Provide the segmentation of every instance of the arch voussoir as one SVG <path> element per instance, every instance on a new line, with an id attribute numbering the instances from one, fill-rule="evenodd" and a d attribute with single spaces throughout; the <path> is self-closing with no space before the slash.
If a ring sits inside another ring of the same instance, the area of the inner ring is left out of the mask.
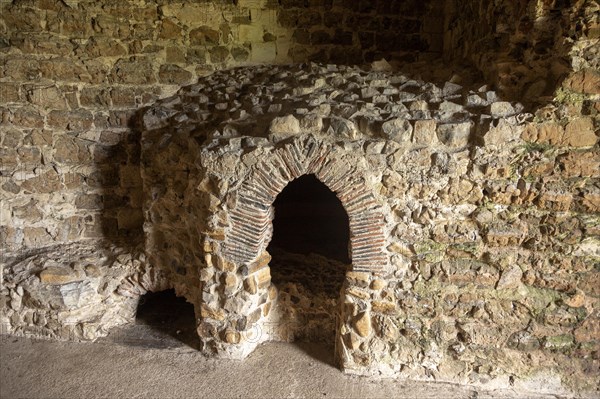
<path id="1" fill-rule="evenodd" d="M 238 191 L 238 199 L 236 207 L 230 212 L 230 228 L 224 240 L 224 255 L 234 262 L 241 263 L 250 263 L 257 259 L 268 245 L 272 228 L 272 204 L 277 196 L 289 182 L 305 174 L 313 174 L 332 191 L 336 194 L 349 217 L 350 247 L 353 271 L 380 271 L 387 262 L 387 258 L 383 250 L 385 243 L 383 215 L 378 202 L 371 189 L 367 186 L 364 174 L 357 167 L 341 157 L 343 152 L 337 158 L 329 145 L 309 137 L 304 139 L 298 139 L 270 153 L 265 159 L 255 166 Z"/>

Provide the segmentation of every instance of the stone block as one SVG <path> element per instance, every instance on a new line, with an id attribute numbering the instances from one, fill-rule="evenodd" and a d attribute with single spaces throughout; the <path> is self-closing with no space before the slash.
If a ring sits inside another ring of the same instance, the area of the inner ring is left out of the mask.
<path id="1" fill-rule="evenodd" d="M 71 58 L 66 58 L 58 57 L 45 60 L 39 62 L 39 67 L 42 77 L 59 82 L 79 82 L 83 81 L 86 82 L 90 80 L 90 76 L 84 65 L 82 63 Z"/>
<path id="2" fill-rule="evenodd" d="M 561 175 L 567 178 L 576 177 L 600 177 L 600 152 L 574 151 L 570 151 L 557 157 L 557 162 L 560 167 Z M 554 163 L 549 164 L 553 167 Z"/>
<path id="3" fill-rule="evenodd" d="M 483 134 L 483 143 L 486 147 L 491 145 L 496 146 L 509 145 L 513 142 L 521 137 L 522 127 L 513 125 L 509 123 L 504 120 L 500 120 L 496 126 L 490 128 L 487 132 Z"/>
<path id="4" fill-rule="evenodd" d="M 21 100 L 20 95 L 20 91 L 19 89 L 20 85 L 11 83 L 4 82 L 0 82 L 0 102 L 5 104 L 18 102 Z"/>
<path id="5" fill-rule="evenodd" d="M 156 83 L 156 79 L 153 65 L 147 57 L 132 57 L 128 58 L 123 58 L 118 60 L 112 69 L 111 76 L 111 80 L 116 83 L 140 85 Z"/>
<path id="6" fill-rule="evenodd" d="M 569 210 L 573 201 L 573 194 L 566 192 L 549 191 L 545 191 L 540 194 L 537 201 L 537 205 L 542 208 L 557 211 L 565 211 Z"/>
<path id="7" fill-rule="evenodd" d="M 258 293 L 258 285 L 256 279 L 254 275 L 251 275 L 244 280 L 244 289 L 249 293 L 253 295 Z"/>
<path id="8" fill-rule="evenodd" d="M 269 128 L 269 133 L 277 138 L 284 138 L 290 136 L 299 134 L 301 132 L 300 127 L 300 122 L 292 115 L 285 116 L 273 118 Z"/>
<path id="9" fill-rule="evenodd" d="M 47 118 L 48 125 L 55 128 L 72 131 L 81 131 L 88 130 L 92 127 L 93 121 L 93 116 L 91 112 L 84 110 L 75 110 L 73 111 L 51 111 Z"/>
<path id="10" fill-rule="evenodd" d="M 503 271 L 499 280 L 496 286 L 497 289 L 511 289 L 519 287 L 521 283 L 521 279 L 523 275 L 523 273 L 520 267 L 514 264 L 513 266 Z"/>
<path id="11" fill-rule="evenodd" d="M 40 227 L 25 227 L 23 230 L 23 237 L 25 246 L 31 248 L 37 248 L 49 245 L 53 242 L 53 238 L 50 233 L 46 228 Z"/>
<path id="12" fill-rule="evenodd" d="M 348 119 L 337 117 L 328 117 L 329 123 L 329 127 L 328 131 L 332 134 L 336 136 L 346 138 L 352 140 L 357 140 L 360 136 L 360 132 L 357 128 L 356 124 Z"/>
<path id="13" fill-rule="evenodd" d="M 494 118 L 502 118 L 514 115 L 517 111 L 514 106 L 510 102 L 502 101 L 494 102 L 488 107 L 489 114 Z"/>
<path id="14" fill-rule="evenodd" d="M 201 27 L 194 29 L 190 31 L 189 36 L 190 44 L 195 45 L 207 45 L 211 46 L 218 45 L 220 41 L 220 32 L 207 26 L 201 26 Z"/>
<path id="15" fill-rule="evenodd" d="M 49 267 L 41 272 L 39 276 L 42 283 L 50 285 L 61 285 L 79 281 L 83 281 L 84 277 L 81 273 L 74 270 L 70 268 L 64 267 Z"/>
<path id="16" fill-rule="evenodd" d="M 391 120 L 387 121 L 382 124 L 382 133 L 384 138 L 389 140 L 393 140 L 400 143 L 406 143 L 411 142 L 413 133 L 413 128 L 412 124 L 408 120 L 401 118 Z"/>
<path id="17" fill-rule="evenodd" d="M 177 39 L 181 38 L 182 34 L 182 29 L 173 18 L 165 18 L 161 21 L 160 25 L 158 37 L 160 39 Z"/>
<path id="18" fill-rule="evenodd" d="M 266 43 L 253 43 L 251 47 L 250 60 L 251 62 L 260 63 L 270 63 L 274 62 L 277 58 L 277 44 L 274 42 L 268 42 Z"/>
<path id="19" fill-rule="evenodd" d="M 103 202 L 102 196 L 97 194 L 79 194 L 76 198 L 74 204 L 76 208 L 83 209 L 101 209 Z"/>
<path id="20" fill-rule="evenodd" d="M 22 183 L 21 187 L 25 190 L 29 192 L 38 193 L 52 193 L 60 190 L 61 186 L 60 176 L 58 174 L 55 170 L 50 170 L 43 173 L 38 176 L 28 179 Z"/>
<path id="21" fill-rule="evenodd" d="M 225 319 L 226 315 L 225 311 L 222 309 L 216 309 L 212 307 L 211 307 L 207 304 L 203 303 L 200 307 L 200 313 L 201 317 L 205 318 L 214 319 L 212 320 L 222 321 Z"/>
<path id="22" fill-rule="evenodd" d="M 214 63 L 222 63 L 226 61 L 227 61 L 228 57 L 229 57 L 230 53 L 228 48 L 224 46 L 216 46 L 209 49 L 210 62 Z"/>
<path id="23" fill-rule="evenodd" d="M 90 160 L 91 156 L 89 149 L 85 145 L 84 141 L 74 138 L 69 135 L 62 135 L 55 139 L 53 159 L 62 164 L 79 164 Z"/>
<path id="24" fill-rule="evenodd" d="M 412 141 L 416 144 L 433 145 L 438 145 L 439 141 L 437 137 L 436 131 L 437 123 L 433 120 L 416 120 L 415 124 Z"/>
<path id="25" fill-rule="evenodd" d="M 437 126 L 437 136 L 440 142 L 449 147 L 454 148 L 460 148 L 468 145 L 470 138 L 473 122 L 464 122 L 460 123 L 453 123 L 441 124 Z"/>
<path id="26" fill-rule="evenodd" d="M 39 111 L 31 107 L 20 107 L 13 111 L 13 117 L 12 121 L 13 125 L 20 127 L 31 128 L 44 128 L 44 118 Z"/>
<path id="27" fill-rule="evenodd" d="M 583 69 L 574 73 L 567 78 L 563 84 L 563 86 L 573 91 L 580 93 L 587 94 L 596 95 L 600 94 L 600 73 L 598 70 L 590 69 Z"/>
<path id="28" fill-rule="evenodd" d="M 250 51 L 246 48 L 237 46 L 239 47 L 233 47 L 231 50 L 231 54 L 234 60 L 238 62 L 243 62 L 247 61 L 250 55 Z"/>
<path id="29" fill-rule="evenodd" d="M 112 108 L 134 108 L 136 105 L 136 94 L 135 89 L 126 87 L 113 87 L 110 91 L 110 98 L 112 102 Z M 116 142 L 111 144 L 117 144 Z"/>
<path id="30" fill-rule="evenodd" d="M 28 101 L 35 105 L 42 107 L 46 109 L 64 110 L 68 109 L 66 100 L 62 92 L 55 86 L 47 86 L 45 87 L 34 87 L 27 90 L 27 97 Z"/>
<path id="31" fill-rule="evenodd" d="M 102 87 L 84 87 L 80 93 L 80 102 L 81 106 L 91 108 L 107 107 L 108 108 L 111 104 L 109 90 Z"/>
<path id="32" fill-rule="evenodd" d="M 85 55 L 93 58 L 102 57 L 118 57 L 127 55 L 128 51 L 119 41 L 112 39 L 105 38 L 99 39 L 92 37 L 87 43 L 85 47 Z"/>
<path id="33" fill-rule="evenodd" d="M 564 145 L 576 147 L 582 147 L 593 146 L 598 142 L 598 138 L 595 133 L 594 129 L 594 125 L 591 117 L 582 117 L 573 120 L 568 123 L 565 128 L 564 137 L 562 141 Z"/>
<path id="34" fill-rule="evenodd" d="M 375 313 L 390 315 L 393 315 L 397 313 L 397 307 L 395 303 L 386 301 L 373 301 L 372 304 L 372 311 Z"/>
<path id="35" fill-rule="evenodd" d="M 192 77 L 192 73 L 176 65 L 172 64 L 167 64 L 165 65 L 161 65 L 159 71 L 158 75 L 160 83 L 169 84 L 173 84 L 182 85 L 190 81 Z"/>
<path id="36" fill-rule="evenodd" d="M 271 282 L 271 278 L 270 269 L 266 267 L 265 267 L 256 272 L 254 276 L 256 277 L 257 284 L 260 289 L 268 288 Z"/>
<path id="37" fill-rule="evenodd" d="M 369 337 L 372 332 L 372 327 L 370 313 L 368 312 L 360 312 L 356 317 L 353 322 L 354 329 L 358 335 L 364 338 Z"/>

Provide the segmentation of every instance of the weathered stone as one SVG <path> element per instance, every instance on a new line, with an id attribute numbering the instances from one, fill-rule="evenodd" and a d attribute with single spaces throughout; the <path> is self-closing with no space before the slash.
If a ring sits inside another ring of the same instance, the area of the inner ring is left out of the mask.
<path id="1" fill-rule="evenodd" d="M 436 133 L 436 129 L 437 125 L 434 120 L 416 120 L 413 135 L 413 142 L 416 144 L 428 144 L 435 145 L 439 143 Z"/>
<path id="2" fill-rule="evenodd" d="M 362 312 L 355 318 L 354 323 L 354 328 L 358 335 L 364 338 L 370 336 L 372 331 L 371 318 L 369 312 Z"/>
<path id="3" fill-rule="evenodd" d="M 500 279 L 497 284 L 496 288 L 501 289 L 508 289 L 517 288 L 521 283 L 521 279 L 523 275 L 521 268 L 517 265 L 513 265 L 512 267 L 503 271 L 501 275 Z"/>
<path id="4" fill-rule="evenodd" d="M 394 303 L 385 301 L 373 301 L 372 304 L 372 311 L 375 313 L 379 313 L 384 314 L 391 315 L 396 313 L 396 306 Z"/>
<path id="5" fill-rule="evenodd" d="M 346 273 L 346 279 L 351 283 L 358 286 L 363 288 L 368 286 L 369 285 L 370 277 L 369 273 L 363 272 L 351 272 L 353 271 Z"/>
<path id="6" fill-rule="evenodd" d="M 573 199 L 572 194 L 566 192 L 546 191 L 539 196 L 537 201 L 538 205 L 543 208 L 548 209 L 559 211 L 564 211 L 568 210 L 571 206 Z"/>
<path id="7" fill-rule="evenodd" d="M 74 111 L 54 111 L 50 112 L 47 118 L 47 122 L 51 127 L 73 131 L 78 131 L 87 130 L 92 127 L 93 117 L 89 111 L 79 110 Z"/>
<path id="8" fill-rule="evenodd" d="M 211 62 L 216 63 L 222 63 L 226 61 L 230 54 L 230 53 L 227 47 L 223 46 L 215 46 L 217 47 L 212 47 L 209 51 L 210 58 Z"/>
<path id="9" fill-rule="evenodd" d="M 41 175 L 27 180 L 23 183 L 21 187 L 25 190 L 30 192 L 39 193 L 51 193 L 59 190 L 61 187 L 60 177 L 57 172 L 53 170 L 49 170 Z"/>
<path id="10" fill-rule="evenodd" d="M 127 50 L 119 41 L 115 40 L 109 40 L 105 39 L 101 40 L 96 40 L 93 36 L 87 43 L 85 47 L 85 51 L 86 55 L 93 57 L 114 57 L 123 56 L 127 55 Z"/>
<path id="11" fill-rule="evenodd" d="M 314 114 L 308 114 L 300 119 L 300 130 L 303 132 L 321 132 L 323 128 L 323 120 L 321 116 Z"/>
<path id="12" fill-rule="evenodd" d="M 545 122 L 547 123 L 535 124 L 529 124 L 524 130 L 521 137 L 526 141 L 545 144 L 545 143 L 554 145 L 561 144 L 563 140 L 564 130 L 562 126 L 555 122 Z"/>
<path id="13" fill-rule="evenodd" d="M 382 132 L 385 139 L 393 140 L 399 142 L 410 142 L 412 139 L 413 127 L 409 121 L 404 119 L 398 118 L 386 122 L 382 124 Z"/>
<path id="14" fill-rule="evenodd" d="M 540 348 L 540 343 L 539 339 L 533 336 L 528 332 L 524 331 L 520 331 L 511 335 L 508 342 L 509 347 L 512 347 L 522 351 L 530 351 L 535 350 Z"/>
<path id="15" fill-rule="evenodd" d="M 600 94 L 600 74 L 597 70 L 591 69 L 584 69 L 574 73 L 564 82 L 564 86 L 569 89 L 579 93 L 592 94 Z"/>
<path id="16" fill-rule="evenodd" d="M 161 22 L 158 38 L 163 39 L 176 39 L 181 37 L 182 31 L 181 27 L 177 25 L 177 24 L 173 19 L 169 18 L 164 18 Z"/>
<path id="17" fill-rule="evenodd" d="M 332 134 L 354 140 L 359 138 L 359 131 L 356 126 L 353 122 L 344 118 L 334 117 L 329 118 L 329 128 Z"/>
<path id="18" fill-rule="evenodd" d="M 563 335 L 549 336 L 545 337 L 543 344 L 544 348 L 556 350 L 563 349 L 571 347 L 574 343 L 574 337 L 569 334 L 561 334 Z"/>
<path id="19" fill-rule="evenodd" d="M 472 122 L 465 122 L 461 123 L 454 123 L 442 124 L 437 126 L 437 136 L 440 142 L 452 148 L 458 148 L 466 146 L 469 142 L 472 126 Z"/>
<path id="20" fill-rule="evenodd" d="M 385 280 L 380 279 L 376 279 L 372 281 L 370 285 L 370 288 L 376 291 L 380 291 L 382 289 L 386 286 L 386 284 Z"/>
<path id="21" fill-rule="evenodd" d="M 172 64 L 162 65 L 161 66 L 158 74 L 160 83 L 171 84 L 178 84 L 180 85 L 190 81 L 192 77 L 192 73 L 176 65 Z"/>
<path id="22" fill-rule="evenodd" d="M 129 59 L 123 58 L 116 62 L 111 74 L 112 78 L 115 83 L 132 84 L 151 84 L 156 83 L 153 66 L 149 59 L 145 57 L 130 57 Z"/>
<path id="23" fill-rule="evenodd" d="M 261 288 L 265 288 L 269 286 L 271 282 L 271 278 L 270 269 L 265 267 L 265 268 L 260 269 L 255 275 L 258 287 Z"/>
<path id="24" fill-rule="evenodd" d="M 55 149 L 53 157 L 55 161 L 66 164 L 73 163 L 83 163 L 91 158 L 88 148 L 87 149 L 82 141 L 65 135 L 57 138 L 54 145 Z"/>
<path id="25" fill-rule="evenodd" d="M 586 117 L 584 118 L 577 118 L 568 123 L 565 129 L 563 143 L 565 145 L 577 147 L 593 146 L 597 143 L 598 139 L 594 131 L 593 123 L 591 118 Z"/>
<path id="26" fill-rule="evenodd" d="M 61 267 L 51 267 L 42 271 L 39 276 L 42 283 L 52 285 L 61 285 L 83 280 L 83 276 L 79 273 L 69 268 Z"/>
<path id="27" fill-rule="evenodd" d="M 559 163 L 562 175 L 568 178 L 573 177 L 600 177 L 600 153 L 596 152 L 586 152 L 572 151 L 574 152 L 569 152 L 557 158 Z M 555 164 L 549 164 L 552 166 Z"/>
<path id="28" fill-rule="evenodd" d="M 574 330 L 574 337 L 576 342 L 581 343 L 597 341 L 600 333 L 600 320 L 592 317 L 588 317 L 579 327 Z"/>
<path id="29" fill-rule="evenodd" d="M 36 87 L 28 90 L 27 95 L 28 100 L 33 104 L 44 107 L 48 109 L 64 110 L 67 109 L 67 103 L 61 91 L 55 86 L 49 86 L 47 87 Z"/>
<path id="30" fill-rule="evenodd" d="M 286 115 L 288 116 L 278 117 L 274 118 L 270 125 L 269 132 L 276 137 L 280 138 L 298 134 L 300 133 L 300 124 L 298 120 L 292 115 Z"/>
<path id="31" fill-rule="evenodd" d="M 222 321 L 226 316 L 225 311 L 222 309 L 215 309 L 206 304 L 202 304 L 200 310 L 200 315 L 204 318 L 215 319 L 213 320 Z"/>
<path id="32" fill-rule="evenodd" d="M 227 272 L 223 274 L 222 281 L 224 285 L 226 291 L 230 292 L 234 292 L 237 288 L 238 283 L 238 279 L 234 273 Z"/>
<path id="33" fill-rule="evenodd" d="M 513 125 L 503 120 L 501 120 L 495 127 L 491 127 L 483 136 L 483 142 L 485 146 L 492 145 L 498 146 L 510 144 L 512 141 L 516 140 L 521 137 L 522 128 L 518 126 Z"/>
<path id="34" fill-rule="evenodd" d="M 224 341 L 230 344 L 239 344 L 241 340 L 241 335 L 238 331 L 227 329 L 224 334 Z"/>
<path id="35" fill-rule="evenodd" d="M 501 118 L 509 116 L 514 115 L 517 111 L 513 105 L 509 102 L 503 101 L 498 101 L 500 102 L 495 102 L 490 105 L 489 108 L 490 115 L 494 118 Z"/>

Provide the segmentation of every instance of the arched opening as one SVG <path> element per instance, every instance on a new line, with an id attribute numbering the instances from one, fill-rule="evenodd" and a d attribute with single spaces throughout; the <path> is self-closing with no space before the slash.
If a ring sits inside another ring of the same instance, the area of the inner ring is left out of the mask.
<path id="1" fill-rule="evenodd" d="M 277 197 L 274 203 L 275 213 L 273 224 L 273 237 L 269 245 L 268 250 L 272 257 L 270 264 L 272 281 L 278 290 L 277 312 L 279 316 L 279 327 L 284 339 L 292 341 L 323 342 L 333 344 L 336 332 L 336 319 L 339 313 L 339 304 L 340 290 L 350 263 L 348 252 L 349 234 L 349 224 L 348 217 L 341 203 L 334 193 L 313 175 L 304 175 L 288 184 Z"/>
<path id="2" fill-rule="evenodd" d="M 173 289 L 156 292 L 149 292 L 140 297 L 136 315 L 135 330 L 130 334 L 136 343 L 142 346 L 157 348 L 167 348 L 185 345 L 198 349 L 199 345 L 199 338 L 196 331 L 196 319 L 193 306 L 182 297 L 178 297 Z"/>

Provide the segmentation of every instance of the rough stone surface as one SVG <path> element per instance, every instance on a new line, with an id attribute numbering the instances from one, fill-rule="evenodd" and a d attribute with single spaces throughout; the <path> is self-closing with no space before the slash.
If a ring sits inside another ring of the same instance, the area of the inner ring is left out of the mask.
<path id="1" fill-rule="evenodd" d="M 596 219 L 577 212 L 596 191 L 592 177 L 596 170 L 582 166 L 594 160 L 591 150 L 578 150 L 561 138 L 553 142 L 557 147 L 552 153 L 526 135 L 544 124 L 557 123 L 564 138 L 564 121 L 537 122 L 534 115 L 518 112 L 518 103 L 485 108 L 479 104 L 461 105 L 478 92 L 453 86 L 441 87 L 389 72 L 368 72 L 357 68 L 311 64 L 303 66 L 238 68 L 232 71 L 216 73 L 160 102 L 145 114 L 167 114 L 168 123 L 148 124 L 142 136 L 144 168 L 147 247 L 150 260 L 180 285 L 188 285 L 195 268 L 183 271 L 171 259 L 200 259 L 199 269 L 208 268 L 197 300 L 211 306 L 202 316 L 220 334 L 201 335 L 206 353 L 227 357 L 245 357 L 262 340 L 287 340 L 309 335 L 310 328 L 282 322 L 281 314 L 293 314 L 289 293 L 305 299 L 306 295 L 272 283 L 270 258 L 263 253 L 272 235 L 272 201 L 290 180 L 311 172 L 338 195 L 350 218 L 352 264 L 338 304 L 329 308 L 342 321 L 336 332 L 337 357 L 347 373 L 420 376 L 433 372 L 452 380 L 473 381 L 483 377 L 463 372 L 485 351 L 487 380 L 509 375 L 530 375 L 550 362 L 567 385 L 589 384 L 588 357 L 596 348 L 594 341 L 578 342 L 573 338 L 575 329 L 586 320 L 595 320 L 596 292 L 576 276 L 593 274 Z M 244 284 L 229 291 L 219 265 L 230 261 Z M 323 124 L 306 123 L 313 128 L 290 135 L 289 121 L 322 118 Z M 573 175 L 588 174 L 574 194 L 567 181 L 559 180 L 562 173 Z M 297 299 L 296 315 L 309 318 L 302 301 Z M 186 218 L 171 213 L 174 207 L 193 210 Z M 568 301 L 581 290 L 588 305 Z M 234 328 L 241 333 L 239 341 L 226 339 Z M 181 246 L 187 242 L 203 242 L 207 252 L 195 246 Z M 512 344 L 516 331 L 530 334 Z M 270 134 L 281 121 L 283 135 Z M 222 103 L 220 92 L 230 92 L 227 104 Z M 533 350 L 541 363 L 533 363 L 529 356 Z M 386 103 L 377 102 L 377 95 L 389 96 Z M 354 229 L 372 223 L 364 233 Z M 554 262 L 571 265 L 562 270 Z M 484 97 L 497 98 L 492 91 Z"/>
<path id="2" fill-rule="evenodd" d="M 457 382 L 489 381 L 500 376 L 534 376 L 538 369 L 550 370 L 567 387 L 598 390 L 598 247 L 600 201 L 598 135 L 598 5 L 592 0 L 571 2 L 488 0 L 403 1 L 135 2 L 48 1 L 0 2 L 0 246 L 0 325 L 8 333 L 64 339 L 96 339 L 117 325 L 131 322 L 140 294 L 173 287 L 195 305 L 205 353 L 243 357 L 258 325 L 281 310 L 264 246 L 270 239 L 268 204 L 284 183 L 301 172 L 333 171 L 319 174 L 353 216 L 353 268 L 335 305 L 342 325 L 336 332 L 336 358 L 350 373 L 447 378 Z M 178 87 L 231 66 L 317 61 L 335 64 L 245 68 L 219 73 L 173 96 Z M 290 115 L 299 121 L 292 134 L 268 136 L 272 120 Z M 365 339 L 353 331 L 352 320 L 365 310 L 371 312 L 372 334 Z M 253 197 L 259 197 L 259 218 L 242 213 Z M 374 61 L 372 72 L 334 65 Z M 150 141 L 140 140 L 140 130 L 159 132 Z M 138 115 L 136 110 L 160 99 L 168 99 Z M 144 244 L 143 223 L 153 230 Z M 461 68 L 449 62 L 454 59 L 473 64 Z M 232 241 L 244 252 L 231 256 Z M 232 235 L 234 217 L 244 221 Z M 365 209 L 373 209 L 366 221 L 359 218 Z M 255 172 L 268 165 L 270 175 Z M 525 100 L 526 109 L 509 99 Z M 311 154 L 309 144 L 323 152 Z"/>

